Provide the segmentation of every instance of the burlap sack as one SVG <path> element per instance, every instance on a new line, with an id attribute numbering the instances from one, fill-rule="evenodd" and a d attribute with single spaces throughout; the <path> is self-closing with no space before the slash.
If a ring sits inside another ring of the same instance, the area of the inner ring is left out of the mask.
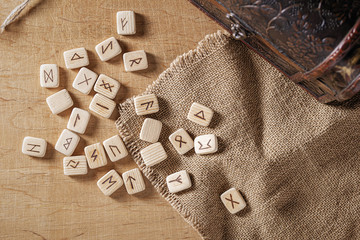
<path id="1" fill-rule="evenodd" d="M 128 100 L 119 106 L 120 116 L 116 124 L 133 158 L 145 175 L 159 192 L 201 235 L 205 239 L 360 239 L 360 194 L 360 170 L 359 151 L 360 133 L 358 96 L 346 103 L 335 105 L 324 105 L 316 101 L 242 43 L 231 39 L 228 35 L 219 33 L 206 37 L 199 45 L 197 49 L 179 57 L 171 65 L 145 93 L 156 93 L 159 99 L 160 109 L 158 113 L 147 116 L 160 120 L 163 124 L 160 140 L 169 156 L 166 160 L 152 167 L 145 166 L 139 152 L 149 144 L 138 139 L 144 117 L 135 115 L 133 99 Z M 182 126 L 194 137 L 202 134 L 215 133 L 219 140 L 219 150 L 216 154 L 202 156 L 196 155 L 193 150 L 184 156 L 178 154 L 168 140 L 168 136 Z M 237 188 L 244 196 L 248 205 L 242 212 L 234 215 L 230 214 L 223 205 L 219 195 L 233 186 Z M 188 190 L 175 194 L 168 193 L 165 176 L 184 169 L 191 173 L 193 186 Z M 210 127 L 203 127 L 187 120 L 187 114 L 193 101 L 203 104 L 215 111 Z"/>

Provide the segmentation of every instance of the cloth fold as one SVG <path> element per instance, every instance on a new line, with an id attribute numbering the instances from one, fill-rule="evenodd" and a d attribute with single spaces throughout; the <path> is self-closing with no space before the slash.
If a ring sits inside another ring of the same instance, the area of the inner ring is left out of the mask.
<path id="1" fill-rule="evenodd" d="M 166 71 L 162 73 L 154 83 L 148 87 L 144 94 L 153 93 L 158 96 L 160 109 L 158 113 L 145 116 L 137 116 L 134 109 L 134 102 L 132 98 L 119 105 L 120 118 L 115 122 L 119 132 L 135 162 L 156 189 L 199 233 L 205 239 L 351 239 L 360 238 L 359 216 L 360 210 L 360 171 L 359 152 L 360 128 L 358 122 L 359 110 L 359 95 L 346 103 L 327 105 L 319 103 L 293 83 L 267 62 L 239 41 L 234 40 L 227 34 L 220 32 L 207 36 L 201 41 L 196 49 L 177 58 Z M 157 119 L 163 123 L 160 139 L 168 155 L 167 159 L 152 167 L 145 167 L 139 151 L 150 144 L 138 139 L 143 120 L 147 117 Z M 199 135 L 213 133 L 218 136 L 219 150 L 216 154 L 200 156 L 195 154 L 193 150 L 184 155 L 179 155 L 168 140 L 169 135 L 182 127 L 194 138 Z M 233 187 L 239 190 L 247 201 L 247 207 L 242 211 L 233 215 L 228 212 L 220 200 L 220 194 Z M 190 174 L 193 185 L 190 189 L 174 194 L 169 193 L 165 180 L 168 175 L 181 170 L 187 170 Z M 186 119 L 192 102 L 197 102 L 214 110 L 214 116 L 209 127 L 203 127 Z"/>

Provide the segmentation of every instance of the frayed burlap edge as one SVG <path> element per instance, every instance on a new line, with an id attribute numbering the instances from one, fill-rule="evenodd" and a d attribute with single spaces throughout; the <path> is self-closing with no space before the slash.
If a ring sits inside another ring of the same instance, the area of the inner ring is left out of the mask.
<path id="1" fill-rule="evenodd" d="M 197 219 L 195 215 L 194 217 L 189 210 L 182 205 L 175 194 L 169 193 L 166 183 L 152 168 L 148 167 L 144 164 L 140 154 L 141 147 L 138 144 L 139 140 L 137 135 L 135 135 L 130 131 L 126 121 L 121 117 L 123 112 L 133 111 L 135 116 L 134 101 L 134 97 L 133 97 L 118 105 L 120 116 L 115 123 L 120 135 L 132 157 L 143 173 L 160 194 L 163 197 L 176 209 L 185 220 L 187 222 L 198 232 L 203 239 L 206 239 L 206 235 L 201 224 Z M 219 31 L 216 33 L 207 35 L 203 40 L 199 42 L 197 48 L 177 57 L 171 64 L 169 68 L 159 75 L 156 81 L 151 84 L 142 95 L 148 94 L 153 92 L 158 88 L 160 83 L 169 79 L 182 72 L 186 68 L 191 67 L 193 64 L 210 55 L 220 47 L 226 45 L 229 41 L 229 34 L 225 32 Z"/>

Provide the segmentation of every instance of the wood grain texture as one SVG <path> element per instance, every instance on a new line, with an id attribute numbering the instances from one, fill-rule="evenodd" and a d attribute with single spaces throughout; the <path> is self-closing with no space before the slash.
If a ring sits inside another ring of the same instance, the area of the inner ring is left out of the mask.
<path id="1" fill-rule="evenodd" d="M 197 42 L 209 33 L 215 32 L 219 27 L 187 1 L 160 0 L 144 1 L 139 0 L 73 1 L 31 1 L 32 9 L 23 11 L 21 18 L 10 26 L 0 37 L 0 134 L 0 233 L 1 239 L 200 239 L 198 235 L 165 200 L 161 198 L 154 188 L 145 180 L 146 190 L 134 196 L 127 194 L 125 188 L 121 188 L 110 197 L 105 197 L 97 187 L 97 180 L 113 168 L 120 174 L 137 166 L 129 156 L 115 163 L 109 161 L 107 166 L 89 171 L 87 175 L 70 177 L 63 174 L 63 155 L 54 150 L 54 145 L 61 132 L 66 126 L 72 109 L 53 116 L 46 103 L 46 97 L 66 87 L 74 101 L 74 106 L 87 110 L 95 91 L 86 96 L 71 87 L 78 70 L 66 70 L 62 52 L 73 48 L 86 47 L 90 61 L 89 69 L 119 80 L 122 86 L 114 101 L 121 102 L 127 98 L 140 93 L 166 69 L 177 56 L 196 47 Z M 101 62 L 94 49 L 98 43 L 111 36 L 117 38 L 124 52 L 145 49 L 150 64 L 147 70 L 131 73 L 125 73 L 121 54 L 107 62 Z M 83 147 L 104 140 L 118 133 L 114 126 L 115 114 L 108 120 L 92 114 L 88 127 L 74 154 L 83 155 Z M 129 36 L 119 36 L 116 32 L 116 12 L 121 10 L 132 10 L 136 12 L 137 34 Z M 41 137 L 48 141 L 48 149 L 44 158 L 38 159 L 23 155 L 21 151 L 22 141 L 25 136 Z M 46 63 L 53 63 L 59 65 L 60 75 L 60 87 L 55 89 L 40 88 L 39 79 L 39 66 Z M 0 0 L 1 9 L 0 16 L 2 22 L 8 14 L 20 1 L 12 1 Z"/>

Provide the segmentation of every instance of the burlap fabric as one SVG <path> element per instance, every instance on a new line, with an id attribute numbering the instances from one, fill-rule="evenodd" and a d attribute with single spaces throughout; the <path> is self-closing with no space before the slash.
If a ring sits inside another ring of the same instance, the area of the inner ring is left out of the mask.
<path id="1" fill-rule="evenodd" d="M 284 76 L 277 70 L 240 42 L 233 40 L 227 35 L 220 32 L 209 36 L 200 42 L 197 49 L 179 57 L 171 65 L 145 93 L 155 93 L 159 99 L 160 109 L 158 113 L 147 116 L 160 120 L 163 124 L 160 140 L 169 156 L 166 160 L 152 167 L 145 166 L 139 152 L 149 144 L 140 140 L 138 136 L 145 117 L 136 115 L 132 98 L 119 106 L 120 116 L 116 123 L 118 129 L 136 163 L 161 195 L 206 239 L 360 239 L 360 233 L 360 168 L 359 153 L 360 147 L 359 96 L 346 103 L 335 105 L 326 105 L 319 103 Z M 219 150 L 216 154 L 201 156 L 197 155 L 192 151 L 184 156 L 178 154 L 168 140 L 168 136 L 182 126 L 193 137 L 214 132 L 219 138 Z M 220 194 L 232 187 L 237 188 L 244 196 L 248 205 L 242 212 L 232 215 L 226 210 L 219 198 Z M 185 169 L 191 174 L 193 186 L 188 190 L 175 194 L 169 194 L 165 179 L 167 175 Z M 187 114 L 193 101 L 203 104 L 216 111 L 209 127 L 203 127 L 187 120 Z"/>

